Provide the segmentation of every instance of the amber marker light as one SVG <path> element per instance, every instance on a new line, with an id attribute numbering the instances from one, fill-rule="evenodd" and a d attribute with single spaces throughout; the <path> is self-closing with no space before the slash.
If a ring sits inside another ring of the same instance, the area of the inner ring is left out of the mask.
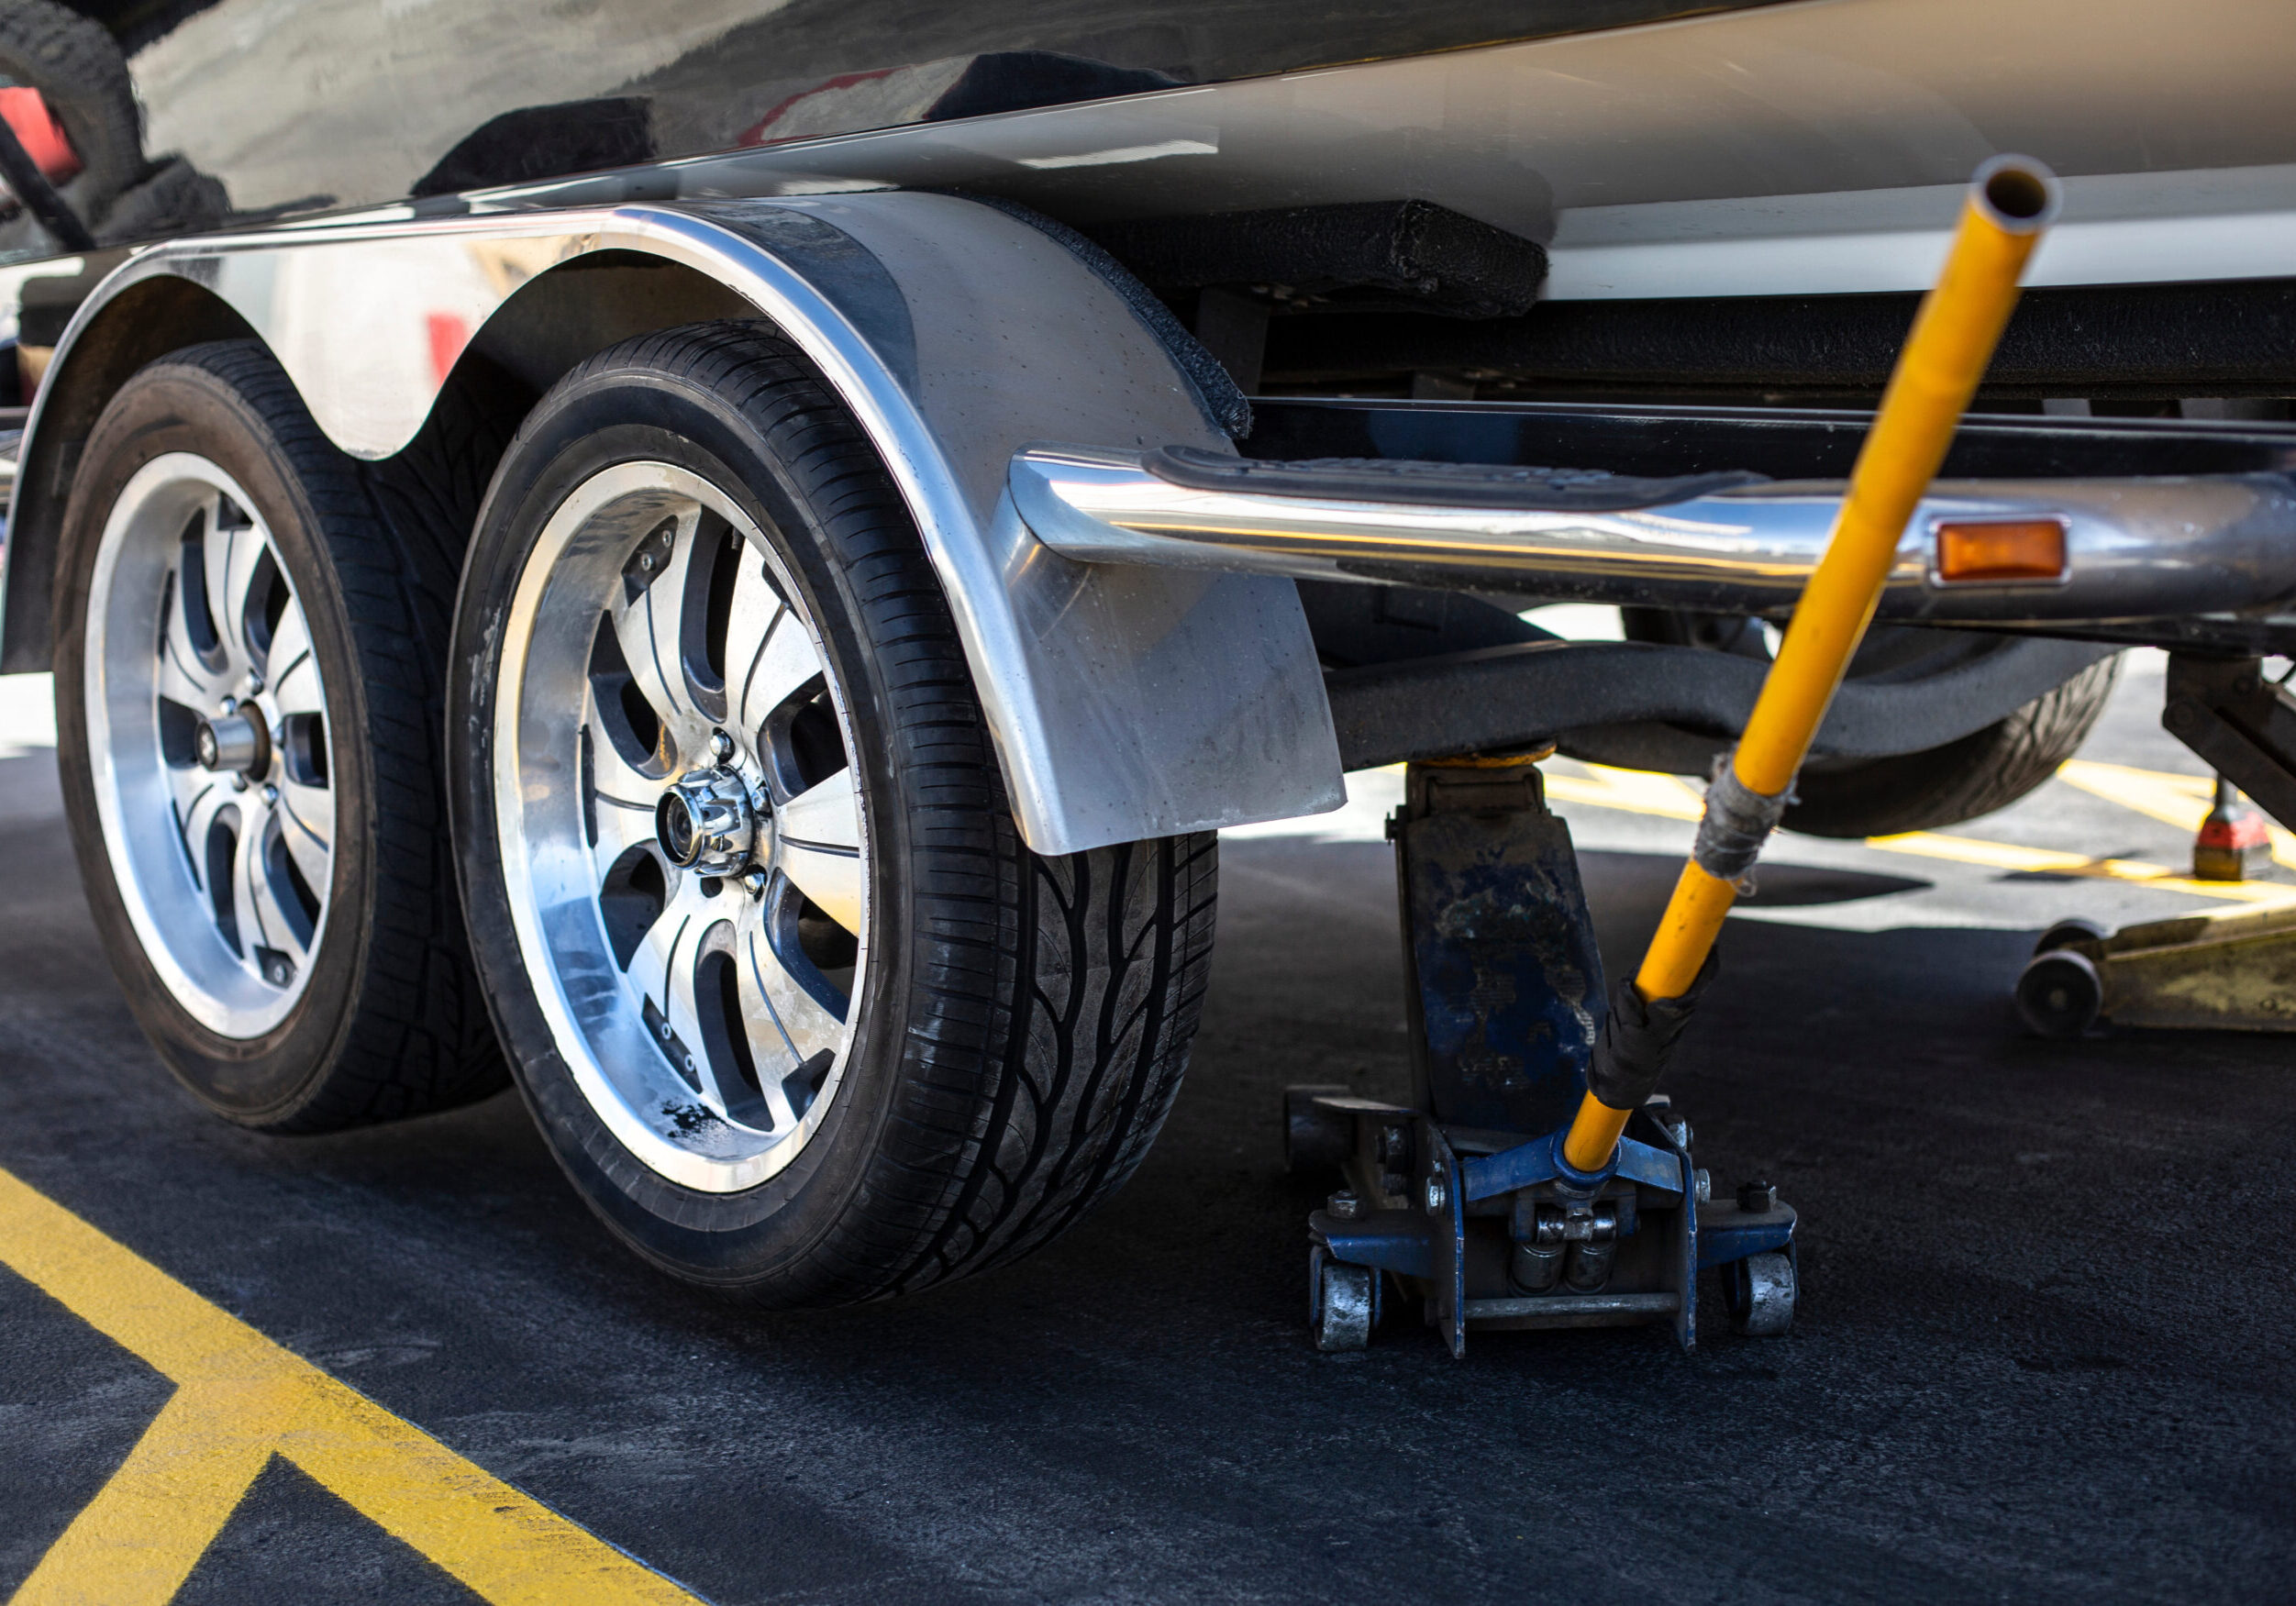
<path id="1" fill-rule="evenodd" d="M 1942 521 L 1936 526 L 1934 579 L 1941 585 L 2024 582 L 2056 583 L 2068 577 L 2066 525 L 2058 518 L 2011 521 Z"/>

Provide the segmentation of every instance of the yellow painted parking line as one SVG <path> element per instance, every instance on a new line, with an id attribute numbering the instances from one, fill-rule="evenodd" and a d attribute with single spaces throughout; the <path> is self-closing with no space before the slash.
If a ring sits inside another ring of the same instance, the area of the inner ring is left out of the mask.
<path id="1" fill-rule="evenodd" d="M 161 1606 L 172 1598 L 272 1455 L 281 1456 L 486 1600 L 505 1606 L 667 1606 L 697 1599 L 267 1338 L 4 1170 L 0 1170 L 0 1261 L 174 1382 L 178 1390 L 95 1500 L 77 1517 L 13 1598 L 13 1606 Z"/>
<path id="2" fill-rule="evenodd" d="M 1696 822 L 1703 814 L 1703 795 L 1678 777 L 1589 764 L 1587 777 L 1547 772 L 1544 781 L 1547 795 L 1555 799 Z"/>
<path id="3" fill-rule="evenodd" d="M 2139 860 L 2099 858 L 1934 832 L 1919 832 L 1865 839 L 1863 846 L 1878 850 L 1931 858 L 2013 872 L 2108 880 L 2191 896 L 2255 906 L 2296 905 L 2296 887 L 2283 883 L 2202 881 L 2168 867 Z M 1555 800 L 1688 821 L 1697 821 L 1703 806 L 1701 793 L 1679 778 L 1589 764 L 1586 775 L 1550 773 L 1545 778 L 1547 795 Z M 2089 775 L 2100 784 L 2120 784 L 2124 794 L 2097 793 L 2149 813 L 2131 799 L 2140 795 L 2165 807 L 2162 782 L 2186 779 L 2148 771 L 2126 771 L 2124 776 Z M 2152 777 L 2154 790 L 2142 792 L 2126 781 L 2125 776 Z M 2091 766 L 2092 770 L 2116 770 L 2120 767 Z M 2199 813 L 2207 812 L 2205 795 Z M 2197 814 L 2188 828 L 2198 826 Z"/>
<path id="4" fill-rule="evenodd" d="M 2282 883 L 2202 881 L 2167 867 L 2140 860 L 2104 858 L 1928 832 L 1865 839 L 1864 846 L 1876 849 L 1939 858 L 2015 872 L 2110 880 L 2191 896 L 2263 906 L 2296 904 L 2296 887 Z"/>
<path id="5" fill-rule="evenodd" d="M 2074 759 L 2060 767 L 2057 778 L 2096 796 L 2189 832 L 2197 832 L 2213 804 L 2213 779 Z M 2265 823 L 2271 840 L 2273 859 L 2284 866 L 2296 867 L 2296 835 L 2267 816 Z"/>

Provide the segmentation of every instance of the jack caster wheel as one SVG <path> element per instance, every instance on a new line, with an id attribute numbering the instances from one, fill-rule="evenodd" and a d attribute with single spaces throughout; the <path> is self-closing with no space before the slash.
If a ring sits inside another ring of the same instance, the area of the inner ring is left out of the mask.
<path id="1" fill-rule="evenodd" d="M 2095 1025 L 2101 1015 L 2103 1000 L 2102 980 L 2094 964 L 2088 957 L 2069 947 L 2037 953 L 2026 965 L 2018 980 L 2015 995 L 2018 1011 L 2030 1030 L 2041 1036 L 2062 1039 L 2079 1038 Z"/>
<path id="2" fill-rule="evenodd" d="M 2083 918 L 2074 917 L 2058 921 L 2045 931 L 2035 943 L 2033 951 L 2035 956 L 2069 947 L 2083 942 L 2102 941 L 2110 937 L 2113 933 L 2097 923 Z"/>
<path id="3" fill-rule="evenodd" d="M 1325 1353 L 1361 1350 L 1368 1347 L 1378 1313 L 1378 1273 L 1371 1268 L 1338 1262 L 1320 1245 L 1311 1250 L 1309 1271 L 1311 1335 L 1317 1349 Z"/>
<path id="4" fill-rule="evenodd" d="M 712 324 L 647 336 L 587 360 L 539 402 L 501 464 L 474 541 L 455 634 L 456 827 L 475 952 L 523 1092 L 573 1186 L 625 1244 L 672 1276 L 775 1306 L 837 1304 L 916 1290 L 1034 1250 L 1123 1183 L 1140 1160 L 1178 1090 L 1209 962 L 1216 844 L 1207 833 L 1040 858 L 1020 842 L 955 627 L 934 570 L 894 485 L 843 406 L 788 345 L 757 324 Z"/>
<path id="5" fill-rule="evenodd" d="M 1724 1268 L 1724 1289 L 1733 1332 L 1751 1336 L 1774 1336 L 1785 1335 L 1791 1327 L 1798 1294 L 1798 1280 L 1792 1257 L 1780 1251 L 1753 1255 Z"/>

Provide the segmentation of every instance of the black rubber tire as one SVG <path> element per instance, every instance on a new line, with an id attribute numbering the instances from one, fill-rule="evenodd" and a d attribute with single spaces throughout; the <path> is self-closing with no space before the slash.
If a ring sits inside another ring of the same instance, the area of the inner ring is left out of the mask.
<path id="1" fill-rule="evenodd" d="M 2101 924 L 2080 917 L 2070 917 L 2059 921 L 2046 930 L 2035 941 L 2033 953 L 2038 955 L 2087 943 L 2099 943 L 2108 940 L 2113 934 Z"/>
<path id="2" fill-rule="evenodd" d="M 443 725 L 446 627 L 460 548 L 451 539 L 408 537 L 406 518 L 385 517 L 375 501 L 376 480 L 322 437 L 284 373 L 257 342 L 235 340 L 188 348 L 140 370 L 113 398 L 87 439 L 63 519 L 53 621 L 60 767 L 73 841 L 94 923 L 132 1011 L 166 1065 L 208 1107 L 246 1126 L 282 1133 L 329 1130 L 450 1106 L 499 1091 L 506 1078 L 468 958 L 446 825 Z M 254 1040 L 225 1039 L 199 1024 L 173 1000 L 145 956 L 116 891 L 97 818 L 85 731 L 82 664 L 91 572 L 104 523 L 124 482 L 146 461 L 175 449 L 197 452 L 225 468 L 253 498 L 303 603 L 328 694 L 332 781 L 340 799 L 330 910 L 303 999 L 275 1029 Z"/>
<path id="3" fill-rule="evenodd" d="M 1783 826 L 1804 834 L 1842 838 L 1861 838 L 1958 825 L 2010 805 L 2039 786 L 2076 752 L 2101 714 L 2117 680 L 2118 655 L 2095 664 L 2003 719 L 1958 740 L 1915 753 L 1866 760 L 1823 759 L 1806 766 L 1797 781 L 1798 803 L 1785 811 Z M 1626 639 L 1693 646 L 1765 661 L 1771 656 L 1758 619 L 1657 608 L 1622 607 L 1622 630 Z M 1969 640 L 1966 635 L 1920 627 L 1876 626 L 1852 666 L 1853 675 L 1878 674 L 1906 681 L 1940 640 Z"/>
<path id="4" fill-rule="evenodd" d="M 116 195 L 98 221 L 97 233 L 103 243 L 137 243 L 172 235 L 210 229 L 221 225 L 231 216 L 227 194 L 222 183 L 179 157 L 170 159 L 152 170 L 148 177 Z"/>
<path id="5" fill-rule="evenodd" d="M 142 150 L 141 121 L 127 64 L 118 44 L 103 26 L 51 0 L 13 0 L 0 10 L 0 74 L 19 85 L 38 89 L 62 127 L 82 163 L 82 172 L 63 186 L 64 197 L 85 224 L 95 225 L 116 197 L 143 178 L 149 164 Z"/>
<path id="6" fill-rule="evenodd" d="M 531 413 L 502 464 L 475 537 L 459 605 L 450 722 L 471 738 L 455 755 L 452 797 L 474 949 L 517 1080 L 551 1148 L 582 1196 L 627 1246 L 671 1275 L 765 1305 L 829 1305 L 915 1290 L 1016 1257 L 1052 1239 L 1124 1182 L 1141 1160 L 1178 1091 L 1196 1026 L 1213 935 L 1217 838 L 1206 833 L 1045 858 L 1021 842 L 945 596 L 898 493 L 857 426 L 797 351 L 760 324 L 720 322 L 651 334 L 597 355 L 564 377 Z M 497 625 L 542 525 L 569 492 L 605 466 L 639 458 L 676 462 L 713 482 L 775 539 L 845 691 L 871 848 L 871 956 L 854 1037 L 829 1115 L 784 1170 L 748 1191 L 711 1194 L 671 1182 L 618 1143 L 576 1086 L 538 1003 L 511 922 L 491 791 Z"/>
<path id="7" fill-rule="evenodd" d="M 2015 989 L 2015 999 L 2021 1017 L 2035 1035 L 2052 1039 L 2074 1039 L 2087 1035 L 2101 1020 L 2104 998 L 2103 980 L 2094 963 L 2085 955 L 2068 947 L 2039 952 L 2024 967 Z"/>
<path id="8" fill-rule="evenodd" d="M 2117 680 L 2120 658 L 2101 660 L 2007 717 L 1957 741 L 1925 751 L 1847 764 L 1825 764 L 1805 770 L 1796 784 L 1800 801 L 1786 810 L 1782 823 L 1787 829 L 1821 836 L 1858 838 L 1933 829 L 1965 822 L 2006 807 L 2036 789 L 2079 749 L 2100 716 Z"/>

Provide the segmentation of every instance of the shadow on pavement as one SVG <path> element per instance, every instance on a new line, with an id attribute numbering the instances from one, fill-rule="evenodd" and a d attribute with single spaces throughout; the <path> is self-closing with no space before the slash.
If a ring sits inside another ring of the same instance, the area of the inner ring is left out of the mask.
<path id="1" fill-rule="evenodd" d="M 1400 1093 L 1405 1068 L 1392 863 L 1382 845 L 1257 839 L 1227 847 L 1219 958 L 1189 1088 L 1140 1176 L 1105 1212 L 1032 1261 L 919 1300 L 825 1314 L 749 1313 L 664 1282 L 618 1251 L 560 1181 L 516 1100 L 322 1140 L 260 1139 L 207 1118 L 165 1080 L 128 1020 L 94 943 L 58 829 L 7 820 L 0 811 L 0 1162 L 287 1345 L 715 1600 L 1373 1600 L 1451 1601 L 2272 1597 L 2296 1557 L 2287 1218 L 2293 1115 L 2282 1044 L 2204 1035 L 2046 1045 L 2017 1035 L 2006 993 L 2030 935 L 1965 929 L 1853 932 L 1734 922 L 1722 981 L 1685 1045 L 1672 1085 L 1719 1186 L 1759 1171 L 1804 1213 L 1804 1319 L 1785 1341 L 1731 1338 L 1708 1291 L 1708 1345 L 1683 1357 L 1661 1331 L 1480 1337 L 1455 1365 L 1407 1312 L 1362 1356 L 1318 1357 L 1303 1339 L 1304 1216 L 1325 1187 L 1281 1173 L 1277 1092 L 1292 1080 Z M 37 1426 L 0 1479 L 0 1583 L 21 1577 L 155 1407 L 146 1382 L 89 1341 L 72 1366 L 28 1363 L 66 1324 L 22 1284 L 0 1284 L 0 1423 Z M 332 1549 L 295 1537 L 326 1506 L 289 1480 L 228 1528 L 184 1597 L 269 1580 L 293 1600 L 416 1578 L 367 1534 Z M 1680 862 L 1658 855 L 1591 853 L 1584 870 L 1613 966 L 1637 953 Z M 1764 873 L 1764 900 L 1791 906 L 1883 895 L 1924 882 L 1813 869 Z"/>

